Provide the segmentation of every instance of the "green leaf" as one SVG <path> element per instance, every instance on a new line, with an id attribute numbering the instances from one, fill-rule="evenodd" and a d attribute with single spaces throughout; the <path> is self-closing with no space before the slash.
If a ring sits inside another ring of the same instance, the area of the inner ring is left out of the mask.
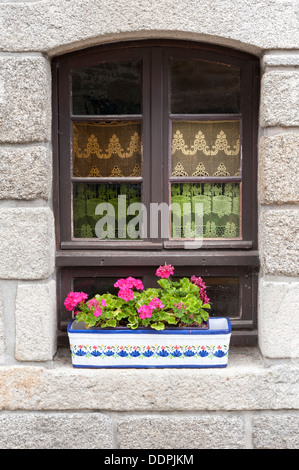
<path id="1" fill-rule="evenodd" d="M 191 282 L 188 278 L 184 278 L 180 280 L 181 288 L 180 290 L 184 292 L 196 294 L 198 294 L 199 290 L 199 287 L 192 283 Z"/>
<path id="2" fill-rule="evenodd" d="M 193 318 L 189 318 L 191 317 L 186 315 L 181 318 L 182 322 L 188 324 L 192 324 L 194 320 Z"/>
<path id="3" fill-rule="evenodd" d="M 167 279 L 160 279 L 158 282 L 159 285 L 164 289 L 169 289 L 171 286 L 171 284 L 169 280 Z"/>
<path id="4" fill-rule="evenodd" d="M 209 317 L 209 313 L 202 309 L 201 308 L 200 314 L 201 312 L 201 316 L 204 321 L 207 321 Z"/>
<path id="5" fill-rule="evenodd" d="M 106 322 L 101 324 L 101 326 L 102 328 L 107 327 L 112 327 L 112 328 L 116 327 L 116 321 L 115 319 L 111 319 Z"/>
<path id="6" fill-rule="evenodd" d="M 178 320 L 177 320 L 175 316 L 166 312 L 161 312 L 159 315 L 159 320 L 165 321 L 169 323 L 170 324 L 176 324 Z"/>
<path id="7" fill-rule="evenodd" d="M 172 324 L 174 325 L 178 323 L 178 319 L 177 319 L 173 316 L 168 316 L 170 317 L 164 320 L 168 322 L 168 324 Z"/>
<path id="8" fill-rule="evenodd" d="M 128 316 L 126 312 L 122 311 L 117 311 L 117 313 L 116 320 L 119 321 L 127 317 Z"/>
<path id="9" fill-rule="evenodd" d="M 166 326 L 162 323 L 160 322 L 158 323 L 152 323 L 151 326 L 153 329 L 159 330 L 163 330 L 165 327 Z"/>
<path id="10" fill-rule="evenodd" d="M 145 290 L 147 291 L 142 292 L 141 295 L 143 297 L 145 295 L 150 298 L 152 299 L 158 297 L 161 291 L 161 289 L 155 288 L 149 288 Z"/>
<path id="11" fill-rule="evenodd" d="M 194 318 L 193 319 L 196 323 L 201 324 L 203 319 L 202 319 L 201 315 L 194 315 Z"/>
<path id="12" fill-rule="evenodd" d="M 197 313 L 202 305 L 202 302 L 198 297 L 191 294 L 189 294 L 184 301 L 186 306 L 187 310 L 192 313 Z"/>
<path id="13" fill-rule="evenodd" d="M 137 329 L 139 325 L 137 324 L 139 323 L 128 323 L 127 326 L 128 327 L 132 329 Z"/>

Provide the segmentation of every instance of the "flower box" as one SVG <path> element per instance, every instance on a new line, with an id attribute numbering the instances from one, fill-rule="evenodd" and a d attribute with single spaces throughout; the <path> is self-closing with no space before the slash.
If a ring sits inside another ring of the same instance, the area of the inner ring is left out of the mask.
<path id="1" fill-rule="evenodd" d="M 227 367 L 231 327 L 230 321 L 227 317 L 209 318 L 207 328 L 182 328 L 172 327 L 161 330 L 156 330 L 149 328 L 141 328 L 133 330 L 126 328 L 105 328 L 95 327 L 87 329 L 83 322 L 71 321 L 68 326 L 68 333 L 73 367 L 80 368 L 204 368 Z"/>

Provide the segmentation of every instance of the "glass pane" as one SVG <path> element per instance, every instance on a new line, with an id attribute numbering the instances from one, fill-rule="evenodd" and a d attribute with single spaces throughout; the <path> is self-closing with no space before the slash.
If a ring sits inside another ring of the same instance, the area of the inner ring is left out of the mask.
<path id="1" fill-rule="evenodd" d="M 235 318 L 240 316 L 240 279 L 237 277 L 208 277 L 202 276 L 200 272 L 199 274 L 195 274 L 195 277 L 201 277 L 206 286 L 206 295 L 211 306 L 209 313 L 211 317 L 220 316 L 231 317 Z M 173 280 L 178 281 L 184 276 L 174 277 Z M 185 276 L 190 279 L 193 275 Z"/>
<path id="2" fill-rule="evenodd" d="M 80 115 L 109 115 L 132 114 L 141 114 L 141 61 L 132 61 L 105 62 L 96 66 L 77 69 L 73 70 L 72 78 L 73 114 Z"/>
<path id="3" fill-rule="evenodd" d="M 171 147 L 172 159 L 171 172 L 172 176 L 180 176 L 184 177 L 191 176 L 215 176 L 219 177 L 240 175 L 240 121 L 215 121 L 211 122 L 181 121 L 173 122 L 172 129 L 172 149 Z"/>
<path id="4" fill-rule="evenodd" d="M 209 313 L 211 317 L 218 316 L 225 316 L 235 318 L 240 316 L 240 279 L 236 277 L 203 277 L 203 281 L 205 282 L 207 295 L 210 300 L 211 309 Z M 73 281 L 73 287 L 74 291 L 83 292 L 88 294 L 89 300 L 97 294 L 101 295 L 107 293 L 117 295 L 119 290 L 113 286 L 120 277 L 128 277 L 126 276 L 115 276 L 117 277 L 89 278 L 75 278 Z M 151 280 L 150 287 L 160 288 L 160 287 L 155 280 Z M 178 278 L 174 277 L 173 280 L 178 280 L 184 276 Z M 138 276 L 138 279 L 144 281 L 142 277 Z"/>
<path id="5" fill-rule="evenodd" d="M 93 298 L 97 294 L 102 295 L 106 293 L 110 293 L 114 295 L 118 294 L 119 289 L 114 286 L 118 279 L 117 277 L 113 278 L 75 278 L 73 281 L 73 288 L 75 292 L 83 292 L 88 294 L 89 299 Z"/>
<path id="6" fill-rule="evenodd" d="M 225 316 L 233 318 L 240 317 L 240 282 L 239 278 L 231 277 L 215 278 L 207 277 L 202 279 L 206 282 L 206 289 L 207 295 L 210 299 L 211 310 L 210 313 L 211 316 Z"/>
<path id="7" fill-rule="evenodd" d="M 214 113 L 240 113 L 240 69 L 227 65 L 192 59 L 173 59 L 170 64 L 171 84 L 171 112 L 174 114 L 191 114 Z"/>
<path id="8" fill-rule="evenodd" d="M 142 227 L 140 202 L 141 204 L 141 184 L 134 184 L 128 183 L 114 184 L 110 183 L 104 184 L 93 184 L 77 183 L 73 185 L 73 220 L 74 238 L 122 239 L 140 239 Z M 135 206 L 131 205 L 135 202 Z"/>
<path id="9" fill-rule="evenodd" d="M 240 235 L 240 183 L 176 183 L 171 185 L 172 233 L 172 238 L 194 238 L 202 236 L 204 238 L 238 238 Z M 201 209 L 202 219 L 198 218 L 198 214 Z"/>
<path id="10" fill-rule="evenodd" d="M 122 122 L 73 122 L 73 176 L 78 177 L 120 177 L 141 176 L 141 155 L 142 149 L 141 138 L 141 122 L 124 121 Z"/>

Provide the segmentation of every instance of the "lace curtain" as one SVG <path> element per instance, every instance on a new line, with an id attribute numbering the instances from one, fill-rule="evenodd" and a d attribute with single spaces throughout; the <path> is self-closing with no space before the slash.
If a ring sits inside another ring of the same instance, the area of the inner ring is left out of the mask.
<path id="1" fill-rule="evenodd" d="M 134 216 L 123 214 L 119 216 L 125 220 L 120 221 L 118 214 L 118 207 L 119 201 L 118 196 L 126 196 L 126 207 L 135 202 L 141 203 L 141 184 L 92 184 L 74 183 L 73 206 L 73 225 L 75 238 L 96 238 L 95 227 L 97 222 L 101 219 L 102 215 L 95 215 L 95 210 L 98 204 L 103 203 L 109 203 L 113 205 L 115 213 L 115 225 L 108 223 L 106 229 L 108 234 L 107 238 L 131 238 L 126 226 Z"/>
<path id="2" fill-rule="evenodd" d="M 234 121 L 200 122 L 188 121 L 181 121 L 177 122 L 173 122 L 172 131 L 172 176 L 235 176 L 240 174 L 240 121 Z"/>
<path id="3" fill-rule="evenodd" d="M 140 122 L 107 122 L 93 123 L 77 122 L 73 124 L 73 175 L 76 177 L 120 177 L 141 176 L 141 126 Z"/>
<path id="4" fill-rule="evenodd" d="M 172 238 L 194 238 L 194 234 L 206 238 L 237 238 L 240 234 L 240 187 L 239 183 L 179 183 L 171 185 L 171 202 L 179 204 L 173 207 L 172 228 Z M 196 226 L 195 209 L 195 203 L 201 203 L 203 208 L 203 226 Z M 187 216 L 189 206 L 189 220 L 183 224 L 183 204 L 188 204 L 186 212 L 186 205 L 184 214 Z"/>
<path id="5" fill-rule="evenodd" d="M 173 122 L 172 137 L 172 176 L 215 176 L 220 177 L 239 174 L 240 164 L 240 130 L 239 121 L 200 122 Z M 110 177 L 112 181 L 114 176 L 141 176 L 141 124 L 138 122 L 78 123 L 73 124 L 73 147 L 74 175 L 84 177 Z M 191 214 L 190 222 L 184 224 L 176 215 L 172 217 L 172 230 L 171 234 L 173 238 L 192 238 L 201 235 L 205 238 L 238 238 L 240 234 L 240 183 L 179 183 L 171 185 L 171 203 L 177 202 L 183 211 L 183 203 L 189 203 Z M 95 238 L 95 226 L 100 217 L 95 215 L 95 207 L 102 202 L 109 202 L 115 207 L 116 219 L 115 233 L 113 237 L 113 226 L 107 228 L 107 232 L 112 234 L 110 238 L 131 238 L 123 224 L 121 231 L 118 226 L 118 195 L 125 195 L 127 206 L 134 202 L 141 202 L 141 184 L 83 184 L 74 184 L 73 207 L 74 238 Z M 203 203 L 203 227 L 195 227 L 195 203 Z M 131 219 L 127 217 L 125 224 Z"/>

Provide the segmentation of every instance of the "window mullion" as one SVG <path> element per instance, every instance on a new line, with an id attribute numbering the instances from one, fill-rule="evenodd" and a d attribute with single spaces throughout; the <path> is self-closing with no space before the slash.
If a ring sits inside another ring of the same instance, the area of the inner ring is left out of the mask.
<path id="1" fill-rule="evenodd" d="M 159 205 L 163 200 L 163 174 L 165 170 L 163 159 L 164 154 L 165 154 L 163 142 L 163 95 L 164 91 L 163 82 L 163 48 L 156 47 L 151 49 L 151 100 L 151 143 L 150 147 L 151 159 L 151 207 L 149 208 L 149 212 L 153 211 L 154 205 Z M 150 228 L 151 230 L 150 237 L 152 242 L 160 243 L 162 242 L 161 231 L 161 223 L 157 224 L 156 218 L 152 216 Z"/>

